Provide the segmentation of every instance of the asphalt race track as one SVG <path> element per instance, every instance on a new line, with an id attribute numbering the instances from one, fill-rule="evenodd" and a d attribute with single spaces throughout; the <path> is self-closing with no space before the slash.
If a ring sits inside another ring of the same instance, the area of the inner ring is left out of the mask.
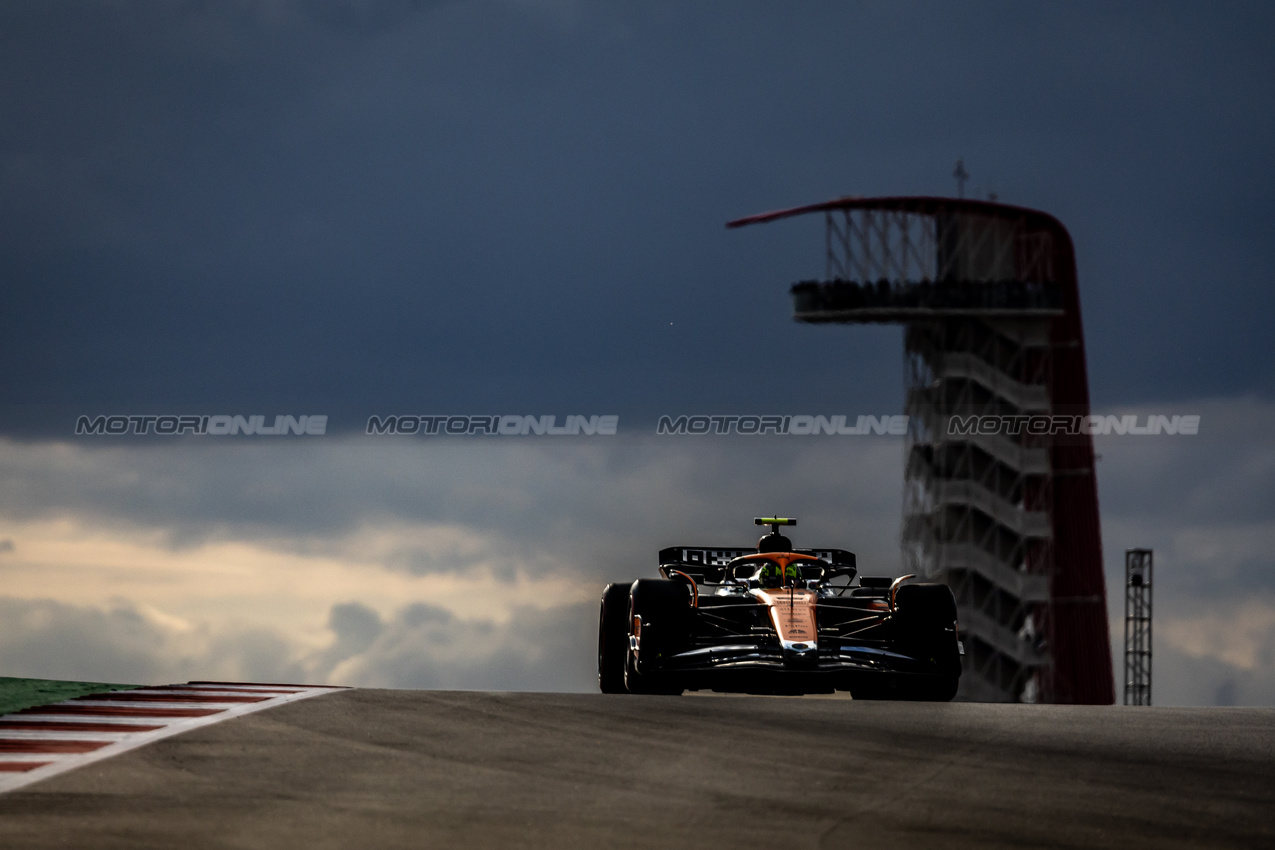
<path id="1" fill-rule="evenodd" d="M 0 796 L 0 847 L 154 848 L 575 847 L 813 848 L 978 847 L 1275 847 L 1275 709 L 1156 709 L 879 703 L 791 698 L 720 698 L 351 690 L 298 702 L 195 730 Z"/>

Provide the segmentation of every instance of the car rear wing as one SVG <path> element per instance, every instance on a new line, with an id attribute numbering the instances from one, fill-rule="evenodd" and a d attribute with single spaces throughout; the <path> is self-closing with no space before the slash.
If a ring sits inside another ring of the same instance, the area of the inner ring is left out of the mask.
<path id="1" fill-rule="evenodd" d="M 659 553 L 660 567 L 671 567 L 687 574 L 698 583 L 719 584 L 724 579 L 725 567 L 735 558 L 758 553 L 755 547 L 744 548 L 684 547 L 677 546 L 661 549 Z M 839 549 L 793 549 L 796 553 L 810 555 L 821 559 L 832 565 L 831 576 L 845 575 L 853 579 L 857 571 L 856 557 L 854 553 Z"/>

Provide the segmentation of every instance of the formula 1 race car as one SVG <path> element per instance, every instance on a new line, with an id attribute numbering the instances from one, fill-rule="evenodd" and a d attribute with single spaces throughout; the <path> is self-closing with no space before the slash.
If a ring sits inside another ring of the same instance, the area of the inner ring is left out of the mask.
<path id="1" fill-rule="evenodd" d="M 672 547 L 660 550 L 660 577 L 607 585 L 601 600 L 598 653 L 599 684 L 603 693 L 680 694 L 687 689 L 770 694 L 828 693 L 847 689 L 854 699 L 950 700 L 956 693 L 963 651 L 957 632 L 955 599 L 946 585 L 910 581 L 913 577 L 858 577 L 854 553 L 836 549 L 795 549 L 778 527 L 796 525 L 795 518 L 755 518 L 754 523 L 772 527 L 754 549 Z"/>

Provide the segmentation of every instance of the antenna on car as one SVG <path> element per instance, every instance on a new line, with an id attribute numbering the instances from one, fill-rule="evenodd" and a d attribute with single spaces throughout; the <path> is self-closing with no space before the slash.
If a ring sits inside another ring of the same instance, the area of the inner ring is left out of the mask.
<path id="1" fill-rule="evenodd" d="M 770 525 L 772 534 L 778 534 L 778 530 L 780 526 L 795 526 L 797 522 L 796 518 L 774 517 L 755 517 L 754 520 L 755 525 Z"/>

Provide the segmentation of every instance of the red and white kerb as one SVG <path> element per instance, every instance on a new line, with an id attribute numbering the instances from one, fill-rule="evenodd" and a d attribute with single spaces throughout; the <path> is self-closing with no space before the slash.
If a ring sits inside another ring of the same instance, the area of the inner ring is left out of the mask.
<path id="1" fill-rule="evenodd" d="M 95 694 L 0 716 L 0 792 L 13 790 L 49 777 L 193 729 L 282 704 L 340 690 L 332 687 L 254 683 L 193 682 L 182 685 L 166 685 Z"/>

